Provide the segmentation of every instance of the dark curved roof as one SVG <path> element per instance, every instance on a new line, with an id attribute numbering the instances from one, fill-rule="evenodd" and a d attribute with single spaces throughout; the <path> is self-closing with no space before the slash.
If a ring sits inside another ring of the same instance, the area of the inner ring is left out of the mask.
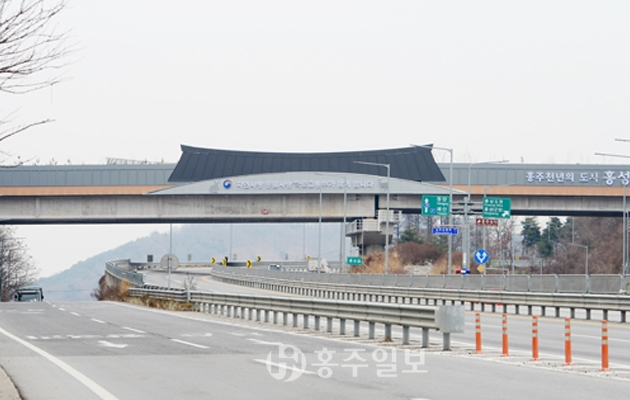
<path id="1" fill-rule="evenodd" d="M 342 172 L 386 176 L 386 169 L 380 166 L 360 164 L 355 161 L 390 164 L 390 177 L 416 181 L 443 182 L 445 179 L 433 157 L 430 148 L 415 146 L 403 148 L 363 151 L 327 153 L 277 153 L 223 150 L 198 148 L 182 145 L 182 155 L 170 177 L 168 182 L 193 182 L 221 178 L 268 173 L 295 172 Z"/>

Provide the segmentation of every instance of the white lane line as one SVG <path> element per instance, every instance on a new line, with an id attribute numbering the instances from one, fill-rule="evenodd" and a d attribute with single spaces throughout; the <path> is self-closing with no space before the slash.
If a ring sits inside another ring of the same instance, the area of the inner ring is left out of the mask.
<path id="1" fill-rule="evenodd" d="M 99 343 L 101 345 L 105 347 L 120 348 L 120 349 L 124 348 L 128 346 L 127 344 L 117 344 L 109 342 L 104 340 L 100 340 Z"/>
<path id="2" fill-rule="evenodd" d="M 0 333 L 35 352 L 59 367 L 85 386 L 100 398 L 104 400 L 117 400 L 119 399 L 105 389 L 89 378 L 73 368 L 69 365 L 52 355 L 28 342 L 25 341 L 1 328 L 0 329 Z"/>
<path id="3" fill-rule="evenodd" d="M 61 311 L 65 311 L 65 308 L 59 307 L 58 309 Z"/>
<path id="4" fill-rule="evenodd" d="M 140 333 L 143 334 L 147 332 L 140 330 L 129 327 L 122 327 L 122 329 L 128 330 L 136 333 Z"/>
<path id="5" fill-rule="evenodd" d="M 106 322 L 98 319 L 92 318 L 91 320 L 98 323 L 102 324 L 106 324 L 104 323 Z"/>
<path id="6" fill-rule="evenodd" d="M 294 371 L 301 372 L 305 374 L 316 374 L 316 372 L 310 371 L 303 369 L 290 366 L 288 366 L 284 363 L 277 363 L 264 359 L 254 359 L 253 361 L 264 364 L 268 366 L 272 366 L 276 367 L 280 369 L 284 369 Z"/>
<path id="7" fill-rule="evenodd" d="M 197 344 L 185 341 L 178 339 L 170 339 L 173 341 L 182 344 L 198 348 L 206 349 L 210 348 L 209 347 L 202 345 Z"/>
<path id="8" fill-rule="evenodd" d="M 71 312 L 70 314 L 80 317 L 81 315 L 80 314 L 75 312 Z"/>

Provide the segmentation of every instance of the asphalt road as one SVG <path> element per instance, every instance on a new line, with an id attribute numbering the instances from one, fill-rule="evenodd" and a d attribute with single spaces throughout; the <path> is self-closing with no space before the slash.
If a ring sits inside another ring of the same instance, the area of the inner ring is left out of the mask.
<path id="1" fill-rule="evenodd" d="M 530 368 L 517 363 L 496 361 L 453 353 L 406 351 L 384 344 L 367 344 L 357 340 L 301 334 L 278 327 L 251 324 L 203 314 L 165 312 L 123 304 L 104 302 L 78 302 L 74 303 L 0 303 L 0 362 L 26 399 L 209 399 L 317 399 L 326 398 L 349 399 L 499 399 L 563 398 L 580 399 L 619 398 L 627 396 L 630 381 L 557 371 L 552 368 Z"/>

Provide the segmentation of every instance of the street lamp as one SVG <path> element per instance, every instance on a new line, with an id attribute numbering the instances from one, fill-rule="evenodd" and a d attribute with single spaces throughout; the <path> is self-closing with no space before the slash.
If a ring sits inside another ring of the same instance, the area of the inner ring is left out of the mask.
<path id="1" fill-rule="evenodd" d="M 629 182 L 625 182 L 623 186 L 623 211 L 622 222 L 623 226 L 622 231 L 622 238 L 623 242 L 622 249 L 622 276 L 625 277 L 627 273 L 628 265 L 628 219 L 626 203 L 626 188 Z M 602 153 L 597 153 L 596 151 L 595 155 L 602 156 L 616 157 L 623 158 L 630 158 L 630 156 L 614 154 Z M 630 140 L 626 139 L 618 139 L 617 137 L 616 141 L 630 141 Z"/>
<path id="2" fill-rule="evenodd" d="M 452 227 L 453 225 L 452 207 L 453 187 L 453 149 L 449 148 L 433 146 L 419 145 L 415 145 L 413 146 L 424 148 L 441 150 L 448 151 L 450 155 L 449 172 L 449 202 L 450 206 L 449 215 L 449 226 Z M 447 271 L 449 275 L 452 274 L 452 242 L 453 238 L 452 235 L 448 235 L 448 269 Z"/>
<path id="3" fill-rule="evenodd" d="M 321 252 L 322 230 L 322 207 L 323 209 L 322 202 L 322 185 L 320 181 L 319 203 L 319 219 L 318 224 L 319 228 L 318 233 L 318 261 L 317 272 L 320 273 L 321 271 Z"/>
<path id="4" fill-rule="evenodd" d="M 588 246 L 574 243 L 568 243 L 568 245 L 573 246 L 585 248 L 586 252 L 585 261 L 585 275 L 589 276 L 588 275 Z"/>
<path id="5" fill-rule="evenodd" d="M 340 270 L 343 267 L 345 258 L 345 234 L 347 215 L 347 189 L 348 185 L 347 176 L 343 176 L 344 182 L 344 189 L 343 212 L 343 222 L 340 231 L 340 243 L 339 266 Z M 320 204 L 319 227 L 319 248 L 318 252 L 321 253 L 321 234 L 322 212 L 322 186 L 320 181 Z M 320 172 L 316 172 L 315 175 L 328 175 Z M 321 262 L 318 258 L 318 263 L 322 263 Z M 334 176 L 332 174 L 329 175 Z"/>
<path id="6" fill-rule="evenodd" d="M 388 274 L 388 263 L 389 255 L 388 257 L 389 249 L 389 221 L 390 217 L 389 213 L 390 209 L 390 164 L 369 162 L 361 161 L 354 161 L 354 163 L 367 165 L 371 165 L 383 167 L 387 168 L 387 186 L 386 209 L 386 224 L 385 247 L 385 274 Z"/>

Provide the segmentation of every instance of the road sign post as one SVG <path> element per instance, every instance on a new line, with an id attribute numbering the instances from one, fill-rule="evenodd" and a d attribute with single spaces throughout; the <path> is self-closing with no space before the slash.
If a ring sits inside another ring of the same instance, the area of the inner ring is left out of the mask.
<path id="1" fill-rule="evenodd" d="M 509 219 L 511 216 L 511 198 L 484 197 L 483 201 L 482 214 L 482 218 L 499 219 Z"/>

